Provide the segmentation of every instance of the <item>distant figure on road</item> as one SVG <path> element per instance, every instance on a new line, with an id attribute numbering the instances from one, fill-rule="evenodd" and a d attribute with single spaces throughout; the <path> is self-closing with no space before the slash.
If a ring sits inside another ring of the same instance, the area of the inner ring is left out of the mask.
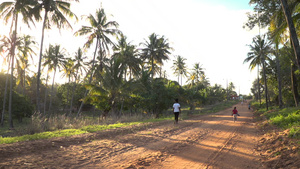
<path id="1" fill-rule="evenodd" d="M 239 112 L 237 110 L 235 106 L 234 109 L 232 111 L 233 120 L 234 122 L 237 121 L 237 116 L 241 116 L 237 113 Z"/>
<path id="2" fill-rule="evenodd" d="M 174 124 L 177 124 L 178 123 L 178 119 L 180 112 L 181 114 L 181 109 L 180 105 L 177 98 L 176 100 L 175 98 L 175 103 L 173 105 L 173 112 L 175 116 L 175 120 Z"/>
<path id="3" fill-rule="evenodd" d="M 251 108 L 251 104 L 249 102 L 248 107 L 249 111 Z"/>

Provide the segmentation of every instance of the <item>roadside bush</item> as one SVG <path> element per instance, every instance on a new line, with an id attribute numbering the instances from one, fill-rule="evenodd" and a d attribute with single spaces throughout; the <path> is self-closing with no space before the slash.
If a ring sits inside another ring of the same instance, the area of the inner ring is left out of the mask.
<path id="1" fill-rule="evenodd" d="M 13 94 L 13 107 L 12 105 L 13 118 L 18 119 L 20 123 L 21 121 L 22 123 L 22 119 L 26 117 L 30 117 L 33 113 L 34 109 L 33 104 L 32 106 L 29 100 L 29 99 L 22 95 L 15 92 Z"/>

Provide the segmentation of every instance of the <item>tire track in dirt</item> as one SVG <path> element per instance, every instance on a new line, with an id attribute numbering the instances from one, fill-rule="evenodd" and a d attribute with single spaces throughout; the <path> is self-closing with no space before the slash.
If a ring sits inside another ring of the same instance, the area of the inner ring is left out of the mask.
<path id="1" fill-rule="evenodd" d="M 233 123 L 231 115 L 231 108 L 213 115 L 214 118 L 207 116 L 203 118 L 203 124 L 199 127 L 203 128 L 211 128 L 204 138 L 198 140 L 198 142 L 182 149 L 171 157 L 159 164 L 158 163 L 148 168 L 184 168 L 188 169 L 199 168 L 226 168 L 230 169 L 235 168 L 262 168 L 258 160 L 259 156 L 254 153 L 254 147 L 257 142 L 256 137 L 257 136 L 255 126 L 251 123 L 252 117 L 252 112 L 248 111 L 246 105 L 236 105 L 238 108 L 241 115 L 242 115 L 237 123 Z"/>
<path id="2" fill-rule="evenodd" d="M 241 122 L 233 123 L 230 115 L 231 109 L 226 110 L 210 115 L 195 116 L 188 120 L 180 121 L 178 125 L 174 125 L 173 122 L 163 122 L 107 131 L 77 136 L 70 138 L 61 138 L 8 145 L 0 145 L 0 149 L 10 153 L 12 156 L 6 155 L 0 153 L 0 168 L 63 168 L 85 168 L 89 169 L 99 168 L 112 169 L 125 168 L 129 169 L 146 168 L 186 168 L 190 169 L 197 168 L 221 168 L 225 163 L 230 162 L 231 157 L 235 158 L 238 157 L 245 161 L 253 162 L 254 156 L 248 155 L 250 154 L 239 147 L 247 147 L 248 143 L 243 138 L 252 138 L 252 135 L 246 137 L 242 134 L 249 130 L 248 122 L 252 112 L 248 112 L 242 105 L 240 111 L 241 115 Z"/>

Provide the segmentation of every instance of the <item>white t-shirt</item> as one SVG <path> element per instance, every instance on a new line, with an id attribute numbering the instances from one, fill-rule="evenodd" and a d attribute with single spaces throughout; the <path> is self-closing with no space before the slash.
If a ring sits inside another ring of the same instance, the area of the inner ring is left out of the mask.
<path id="1" fill-rule="evenodd" d="M 173 104 L 174 112 L 180 112 L 179 107 L 180 109 L 180 104 L 179 103 L 175 103 Z"/>

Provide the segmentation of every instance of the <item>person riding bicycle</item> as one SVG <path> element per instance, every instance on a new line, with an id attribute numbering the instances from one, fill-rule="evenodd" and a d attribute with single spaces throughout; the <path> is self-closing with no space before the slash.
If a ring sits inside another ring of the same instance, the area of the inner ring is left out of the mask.
<path id="1" fill-rule="evenodd" d="M 235 106 L 234 109 L 232 111 L 233 120 L 234 122 L 237 121 L 237 116 L 241 116 L 237 113 L 239 112 L 237 110 Z"/>

